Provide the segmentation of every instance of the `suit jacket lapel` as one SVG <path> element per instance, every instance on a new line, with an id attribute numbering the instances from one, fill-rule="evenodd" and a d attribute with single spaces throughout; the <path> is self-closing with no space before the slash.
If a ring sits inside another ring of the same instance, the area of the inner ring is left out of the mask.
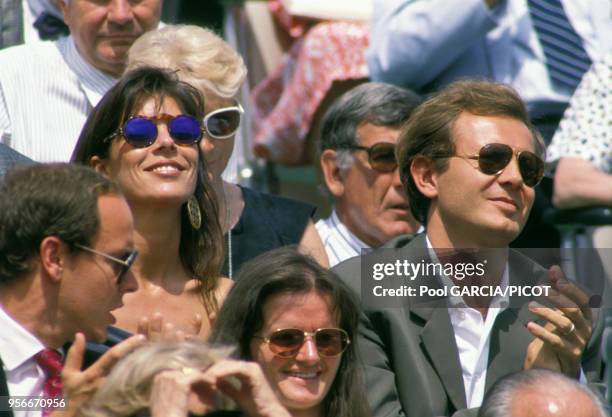
<path id="1" fill-rule="evenodd" d="M 458 352 L 450 319 L 445 299 L 435 300 L 422 303 L 418 303 L 419 300 L 415 298 L 416 303 L 410 305 L 409 312 L 421 318 L 425 323 L 420 333 L 422 345 L 438 375 L 443 386 L 454 408 L 459 409 L 466 408 L 466 398 Z M 426 247 L 425 235 L 421 234 L 414 238 L 410 245 L 410 251 L 406 251 L 404 258 L 413 258 L 415 251 L 421 258 L 425 253 Z M 438 282 L 428 281 L 431 287 L 439 286 Z M 426 279 L 431 280 L 432 276 Z"/>
<path id="2" fill-rule="evenodd" d="M 7 383 L 5 374 L 2 368 L 3 364 L 1 358 L 0 359 L 0 398 L 7 398 L 9 395 Z M 13 413 L 11 409 L 7 410 L 9 411 L 0 411 L 0 416 L 5 417 L 13 417 Z"/>
<path id="3" fill-rule="evenodd" d="M 463 381 L 461 367 L 459 361 L 459 356 L 449 315 L 446 307 L 440 306 L 436 307 L 417 307 L 410 310 L 427 321 L 421 332 L 420 337 L 426 354 L 430 357 L 431 363 L 438 374 L 447 394 L 455 409 L 461 409 L 466 408 L 466 398 Z"/>

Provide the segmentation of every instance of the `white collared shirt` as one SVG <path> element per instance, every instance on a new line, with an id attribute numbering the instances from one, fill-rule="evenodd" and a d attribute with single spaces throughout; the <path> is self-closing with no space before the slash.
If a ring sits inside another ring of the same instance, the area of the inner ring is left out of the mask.
<path id="1" fill-rule="evenodd" d="M 34 356 L 44 349 L 44 345 L 34 336 L 13 319 L 0 307 L 0 349 L 0 355 L 3 364 L 2 369 L 5 374 L 9 393 L 12 396 L 42 396 L 45 377 L 43 370 L 36 364 Z M 14 411 L 14 417 L 41 417 L 41 411 Z"/>
<path id="2" fill-rule="evenodd" d="M 0 141 L 38 162 L 68 161 L 89 113 L 102 97 L 116 82 L 115 78 L 98 70 L 87 62 L 79 53 L 72 37 L 68 36 L 53 42 L 43 42 L 16 46 L 0 51 Z"/>
<path id="3" fill-rule="evenodd" d="M 363 250 L 369 250 L 371 247 L 354 235 L 340 220 L 334 207 L 330 217 L 318 221 L 315 225 L 315 227 L 324 245 L 329 260 L 330 268 L 347 259 L 361 255 Z"/>
<path id="4" fill-rule="evenodd" d="M 466 397 L 466 404 L 468 408 L 479 407 L 483 401 L 488 363 L 491 332 L 496 318 L 509 304 L 508 296 L 492 298 L 485 320 L 479 311 L 466 305 L 463 299 L 457 296 L 452 296 L 448 298 L 449 305 L 448 310 L 458 351 Z M 508 262 L 506 264 L 502 277 L 500 287 L 504 294 L 509 282 Z M 433 262 L 439 262 L 428 237 L 426 236 L 427 245 Z M 441 277 L 445 286 L 450 286 L 454 285 L 448 276 Z"/>

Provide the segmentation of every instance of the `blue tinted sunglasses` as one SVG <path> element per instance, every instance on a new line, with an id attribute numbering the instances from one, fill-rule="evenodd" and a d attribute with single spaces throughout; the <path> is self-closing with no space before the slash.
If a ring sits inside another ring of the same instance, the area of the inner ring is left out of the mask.
<path id="1" fill-rule="evenodd" d="M 154 143 L 158 135 L 158 130 L 157 125 L 160 121 L 166 123 L 169 133 L 171 137 L 177 145 L 186 146 L 198 143 L 202 136 L 202 127 L 199 121 L 195 118 L 189 115 L 180 115 L 174 116 L 162 113 L 152 117 L 138 116 L 132 117 L 126 121 L 124 125 L 115 132 L 104 139 L 105 143 L 120 135 L 125 138 L 126 142 L 135 147 L 142 148 L 150 146 Z"/>

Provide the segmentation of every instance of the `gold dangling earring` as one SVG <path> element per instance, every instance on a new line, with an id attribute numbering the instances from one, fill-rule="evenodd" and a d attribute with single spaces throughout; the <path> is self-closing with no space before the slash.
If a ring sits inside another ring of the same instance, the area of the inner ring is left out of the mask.
<path id="1" fill-rule="evenodd" d="M 196 198 L 193 194 L 187 201 L 187 208 L 189 220 L 191 225 L 194 229 L 199 230 L 202 222 L 201 211 Z"/>

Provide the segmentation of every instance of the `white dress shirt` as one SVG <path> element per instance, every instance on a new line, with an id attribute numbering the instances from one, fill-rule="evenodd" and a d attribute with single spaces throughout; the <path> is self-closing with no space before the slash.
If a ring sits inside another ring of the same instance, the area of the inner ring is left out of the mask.
<path id="1" fill-rule="evenodd" d="M 363 250 L 368 250 L 372 248 L 361 240 L 351 232 L 348 229 L 339 219 L 337 213 L 334 208 L 330 217 L 318 221 L 315 225 L 315 227 L 324 245 L 329 260 L 330 268 L 347 259 L 361 255 Z"/>
<path id="2" fill-rule="evenodd" d="M 34 356 L 45 348 L 40 341 L 4 312 L 0 306 L 0 351 L 3 364 L 2 369 L 5 374 L 9 393 L 12 396 L 42 396 L 45 377 L 43 370 L 36 364 Z M 14 411 L 14 417 L 41 417 L 41 411 Z"/>
<path id="3" fill-rule="evenodd" d="M 491 333 L 496 317 L 510 304 L 507 296 L 501 297 L 497 296 L 492 298 L 487 314 L 484 319 L 479 311 L 468 306 L 462 298 L 457 296 L 452 296 L 448 298 L 449 304 L 448 310 L 458 351 L 466 397 L 466 404 L 468 408 L 479 407 L 483 401 L 488 363 Z M 509 284 L 508 262 L 506 264 L 499 287 L 504 293 Z M 439 262 L 428 236 L 426 240 L 433 263 Z M 442 277 L 444 285 L 450 286 L 454 285 L 448 276 Z"/>
<path id="4" fill-rule="evenodd" d="M 85 61 L 77 50 L 72 37 L 66 37 L 53 42 L 43 42 L 16 46 L 0 51 L 0 141 L 38 162 L 68 161 L 88 114 L 104 94 L 116 82 L 115 78 L 98 70 Z"/>

